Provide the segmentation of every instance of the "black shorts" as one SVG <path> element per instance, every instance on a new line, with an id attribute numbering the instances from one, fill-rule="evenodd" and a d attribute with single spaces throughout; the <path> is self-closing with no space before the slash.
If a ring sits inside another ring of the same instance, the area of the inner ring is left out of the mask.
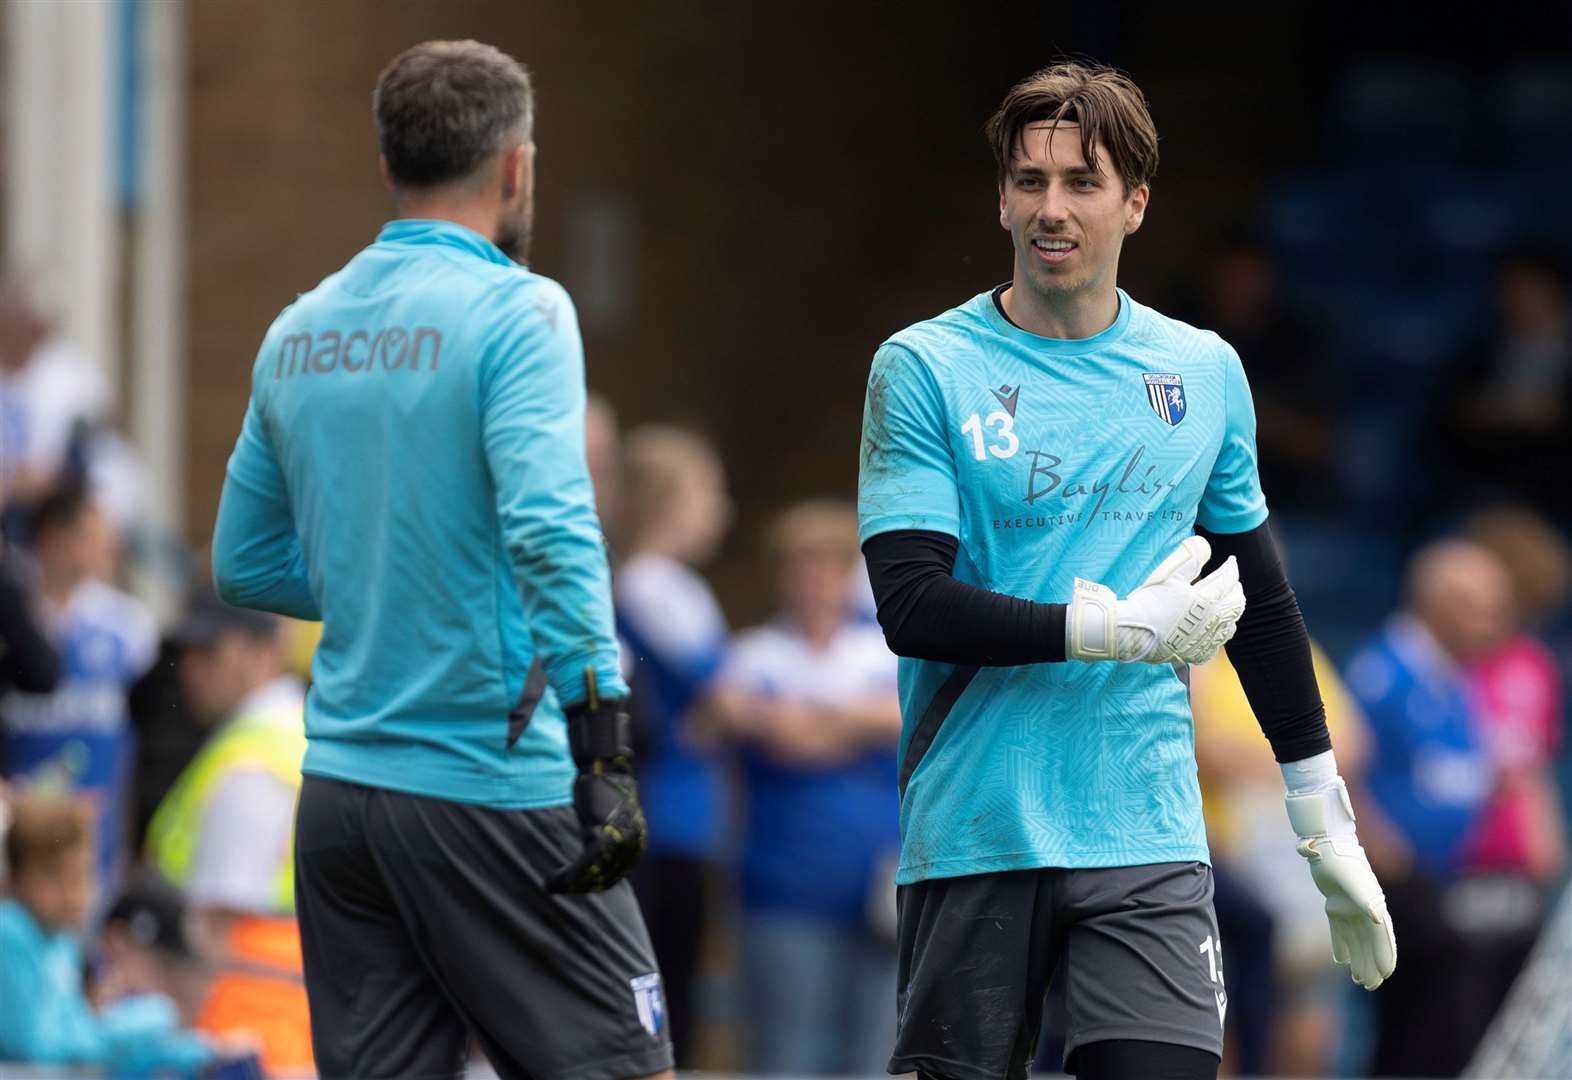
<path id="1" fill-rule="evenodd" d="M 1195 1047 L 1220 1056 L 1226 998 L 1209 866 L 1189 862 L 1103 869 L 1041 869 L 926 880 L 899 889 L 898 1028 L 890 1073 L 923 1072 L 961 1080 L 1020 1080 L 1034 1058 L 1049 978 L 1063 978 L 1069 1023 L 1065 1047 L 1066 1068 L 1073 1071 L 1075 1053 L 1082 1045 L 1105 1040 L 1138 1040 Z"/>
<path id="2" fill-rule="evenodd" d="M 471 1031 L 501 1079 L 619 1080 L 664 1071 L 673 1061 L 658 970 L 637 901 L 626 881 L 599 895 L 561 896 L 545 892 L 543 879 L 579 849 L 579 826 L 570 807 L 508 812 L 306 776 L 297 815 L 295 884 L 316 1067 L 323 1080 L 443 1080 L 464 1075 Z"/>

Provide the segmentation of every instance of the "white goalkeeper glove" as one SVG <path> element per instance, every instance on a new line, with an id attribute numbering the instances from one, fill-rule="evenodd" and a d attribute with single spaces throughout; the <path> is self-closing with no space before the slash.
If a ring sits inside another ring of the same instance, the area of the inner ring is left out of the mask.
<path id="1" fill-rule="evenodd" d="M 1286 810 L 1299 841 L 1297 851 L 1309 861 L 1314 884 L 1326 899 L 1334 962 L 1349 969 L 1352 980 L 1369 991 L 1378 988 L 1394 970 L 1396 961 L 1396 941 L 1384 895 L 1355 833 L 1355 819 L 1346 786 L 1337 772 L 1332 750 L 1309 759 L 1281 766 L 1289 790 Z"/>
<path id="2" fill-rule="evenodd" d="M 1184 540 L 1135 591 L 1121 601 L 1109 587 L 1077 578 L 1066 621 L 1066 655 L 1071 660 L 1110 660 L 1164 664 L 1179 660 L 1196 665 L 1211 659 L 1232 636 L 1246 605 L 1235 558 L 1231 556 L 1207 577 L 1195 581 L 1211 554 L 1210 544 L 1197 535 Z"/>

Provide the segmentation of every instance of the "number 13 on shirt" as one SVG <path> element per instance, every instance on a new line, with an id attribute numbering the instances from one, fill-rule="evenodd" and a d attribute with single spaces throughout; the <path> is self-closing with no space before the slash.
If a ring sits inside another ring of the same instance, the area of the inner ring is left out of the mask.
<path id="1" fill-rule="evenodd" d="M 1013 431 L 1013 416 L 1002 410 L 996 410 L 988 415 L 985 420 L 979 418 L 979 414 L 974 412 L 961 427 L 962 432 L 971 436 L 974 456 L 977 461 L 984 461 L 990 453 L 995 457 L 1003 459 L 1013 456 L 1019 448 L 1019 440 Z M 985 445 L 985 438 L 983 429 L 985 425 L 993 430 L 994 436 L 1003 441 L 996 445 Z"/>

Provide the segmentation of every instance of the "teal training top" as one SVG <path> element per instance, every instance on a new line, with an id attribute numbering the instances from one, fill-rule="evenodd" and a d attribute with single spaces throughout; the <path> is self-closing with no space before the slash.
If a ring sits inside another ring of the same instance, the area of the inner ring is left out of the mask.
<path id="1" fill-rule="evenodd" d="M 1128 595 L 1197 524 L 1222 533 L 1254 529 L 1268 514 L 1257 475 L 1253 408 L 1239 357 L 1223 340 L 1135 303 L 1120 290 L 1118 317 L 1104 332 L 1084 340 L 1056 340 L 1033 335 L 1006 320 L 990 292 L 893 336 L 875 353 L 865 407 L 859 494 L 861 539 L 894 530 L 935 530 L 959 539 L 955 577 L 985 589 L 1042 602 L 1068 602 L 1077 575 Z M 1173 666 L 1074 662 L 974 669 L 904 657 L 900 664 L 904 762 L 917 728 L 939 726 L 903 793 L 900 882 L 1037 867 L 1110 867 L 1208 859 L 1186 689 Z"/>
<path id="2" fill-rule="evenodd" d="M 574 307 L 560 285 L 512 262 L 495 245 L 465 227 L 442 221 L 400 220 L 387 225 L 373 244 L 278 315 L 254 363 L 250 404 L 227 474 L 214 541 L 213 566 L 221 596 L 235 604 L 324 622 L 306 710 L 306 773 L 503 809 L 568 804 L 573 774 L 561 704 L 585 699 L 585 667 L 594 667 L 603 696 L 627 693 L 617 663 L 606 554 L 584 457 L 584 361 Z"/>

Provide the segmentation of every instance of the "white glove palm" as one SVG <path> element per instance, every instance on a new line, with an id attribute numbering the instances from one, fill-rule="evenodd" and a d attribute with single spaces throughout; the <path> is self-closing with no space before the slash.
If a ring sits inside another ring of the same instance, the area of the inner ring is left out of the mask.
<path id="1" fill-rule="evenodd" d="M 1232 637 L 1246 605 L 1235 560 L 1232 556 L 1205 578 L 1195 581 L 1212 553 L 1208 542 L 1197 535 L 1183 541 L 1138 588 L 1122 601 L 1106 586 L 1077 578 L 1067 617 L 1067 655 L 1069 659 L 1135 661 L 1163 664 L 1178 660 L 1194 664 L 1206 662 Z"/>
<path id="2" fill-rule="evenodd" d="M 1334 962 L 1349 968 L 1352 980 L 1369 991 L 1379 987 L 1396 967 L 1395 936 L 1383 893 L 1353 830 L 1353 814 L 1344 783 L 1339 777 L 1334 788 L 1287 796 L 1289 818 L 1300 840 L 1296 849 L 1309 861 L 1314 883 L 1326 899 Z M 1338 829 L 1338 822 L 1346 823 L 1336 836 L 1329 834 L 1329 829 Z"/>

